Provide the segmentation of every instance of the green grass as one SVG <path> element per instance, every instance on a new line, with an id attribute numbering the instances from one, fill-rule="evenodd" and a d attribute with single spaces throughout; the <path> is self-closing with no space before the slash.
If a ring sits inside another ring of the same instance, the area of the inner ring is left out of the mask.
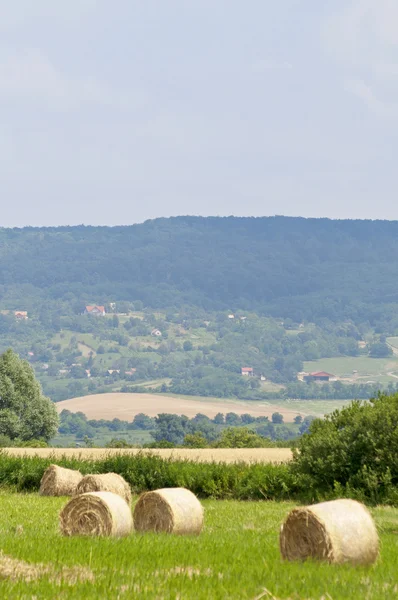
<path id="1" fill-rule="evenodd" d="M 94 447 L 105 447 L 105 445 L 113 439 L 124 439 L 128 444 L 140 446 L 146 443 L 150 443 L 154 441 L 154 439 L 149 431 L 138 430 L 116 431 L 97 429 L 92 440 Z M 85 444 L 83 440 L 72 434 L 62 434 L 58 433 L 55 437 L 50 440 L 50 446 L 56 446 L 64 448 L 75 447 L 79 446 L 84 448 Z"/>
<path id="2" fill-rule="evenodd" d="M 398 336 L 394 336 L 396 337 L 388 337 L 387 339 L 387 343 L 394 348 L 398 349 Z"/>
<path id="3" fill-rule="evenodd" d="M 288 409 L 297 411 L 297 414 L 303 414 L 321 417 L 334 411 L 334 410 L 343 408 L 352 402 L 352 400 L 338 400 L 334 399 L 328 400 L 321 400 L 317 399 L 309 400 L 300 400 L 290 399 L 288 400 L 275 400 L 275 403 L 282 409 Z"/>
<path id="4" fill-rule="evenodd" d="M 376 600 L 389 600 L 397 597 L 397 536 L 398 510 L 378 508 L 373 511 L 381 534 L 381 558 L 374 568 L 337 566 L 314 563 L 282 563 L 278 548 L 278 534 L 280 525 L 293 505 L 287 503 L 219 501 L 204 501 L 205 513 L 205 528 L 199 537 L 179 537 L 152 534 L 142 535 L 132 534 L 127 538 L 118 540 L 105 538 L 62 538 L 58 530 L 58 514 L 68 499 L 39 497 L 35 495 L 0 494 L 0 546 L 4 554 L 29 563 L 50 565 L 53 577 L 46 575 L 28 582 L 22 578 L 15 581 L 5 578 L 0 581 L 0 594 L 1 598 L 80 599 L 142 598 L 147 599 L 190 599 L 201 600 L 235 598 L 239 599 L 272 598 L 291 600 L 330 598 L 334 600 L 365 598 Z M 54 575 L 64 568 L 80 567 L 82 573 L 91 575 L 92 581 L 72 583 L 67 576 L 54 583 Z"/>

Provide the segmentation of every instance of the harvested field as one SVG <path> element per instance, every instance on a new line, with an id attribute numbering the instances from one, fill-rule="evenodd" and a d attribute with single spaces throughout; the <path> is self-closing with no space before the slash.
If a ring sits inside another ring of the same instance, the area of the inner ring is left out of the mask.
<path id="1" fill-rule="evenodd" d="M 290 449 L 286 448 L 266 448 L 244 449 L 157 449 L 144 451 L 137 449 L 115 449 L 93 448 L 78 449 L 72 448 L 9 448 L 4 450 L 12 456 L 37 456 L 54 459 L 65 457 L 69 458 L 74 457 L 84 459 L 100 459 L 108 456 L 123 455 L 133 455 L 143 451 L 145 454 L 154 454 L 164 458 L 173 458 L 177 460 L 187 460 L 195 462 L 218 462 L 233 463 L 237 462 L 252 463 L 282 463 L 289 462 L 292 457 L 292 453 Z"/>
<path id="2" fill-rule="evenodd" d="M 198 412 L 212 418 L 218 413 L 234 412 L 238 414 L 249 413 L 254 416 L 266 416 L 270 418 L 274 412 L 280 412 L 284 417 L 285 422 L 293 422 L 294 417 L 298 414 L 293 408 L 261 402 L 215 399 L 211 398 L 191 399 L 150 394 L 128 393 L 109 393 L 84 396 L 56 403 L 57 410 L 60 412 L 65 409 L 74 412 L 83 412 L 90 419 L 104 419 L 111 420 L 115 418 L 131 421 L 137 413 L 144 413 L 150 416 L 155 416 L 160 413 L 169 413 L 194 417 Z"/>

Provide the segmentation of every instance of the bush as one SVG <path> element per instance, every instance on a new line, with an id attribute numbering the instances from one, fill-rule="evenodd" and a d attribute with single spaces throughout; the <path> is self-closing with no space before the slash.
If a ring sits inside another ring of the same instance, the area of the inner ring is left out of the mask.
<path id="1" fill-rule="evenodd" d="M 307 480 L 309 486 L 318 494 L 336 494 L 362 498 L 371 503 L 394 502 L 398 500 L 396 488 L 398 481 L 398 394 L 390 396 L 379 394 L 379 396 L 367 402 L 354 401 L 347 407 L 326 416 L 324 420 L 315 419 L 310 425 L 309 430 L 298 442 L 298 451 L 294 452 L 293 472 Z"/>
<path id="2" fill-rule="evenodd" d="M 261 448 L 274 447 L 274 445 L 270 439 L 262 437 L 253 431 L 243 427 L 231 427 L 222 431 L 221 436 L 212 446 L 216 448 Z"/>
<path id="3" fill-rule="evenodd" d="M 143 453 L 139 453 L 133 456 L 125 455 L 110 456 L 100 460 L 82 460 L 75 458 L 62 458 L 55 461 L 59 466 L 80 470 L 82 474 L 115 472 L 123 476 L 130 485 L 134 493 L 166 487 L 186 487 L 198 496 L 223 499 L 232 498 L 243 500 L 287 500 L 291 499 L 307 501 L 311 500 L 297 475 L 293 474 L 287 465 L 257 463 L 253 464 L 239 463 L 230 464 L 220 463 L 199 463 L 188 461 L 177 461 Z M 0 487 L 12 488 L 18 491 L 38 491 L 44 470 L 54 461 L 54 457 L 50 458 L 9 456 L 6 452 L 0 450 Z"/>

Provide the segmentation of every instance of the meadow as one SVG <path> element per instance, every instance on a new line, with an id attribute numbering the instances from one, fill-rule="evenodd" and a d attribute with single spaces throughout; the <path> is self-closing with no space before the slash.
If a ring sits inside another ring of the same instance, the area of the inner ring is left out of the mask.
<path id="1" fill-rule="evenodd" d="M 398 592 L 396 569 L 398 550 L 398 510 L 378 507 L 372 511 L 381 536 L 381 556 L 374 567 L 335 566 L 311 562 L 303 563 L 289 563 L 281 561 L 278 545 L 279 526 L 293 505 L 289 503 L 204 500 L 205 524 L 203 532 L 198 537 L 176 537 L 165 534 L 132 535 L 122 539 L 98 538 L 63 538 L 58 531 L 58 514 L 68 499 L 39 497 L 35 494 L 20 494 L 1 492 L 0 497 L 0 548 L 0 597 L 17 599 L 34 598 L 47 599 L 102 598 L 194 599 L 199 600 L 220 599 L 335 600 L 358 598 L 377 600 L 396 599 Z"/>
<path id="2" fill-rule="evenodd" d="M 367 382 L 387 384 L 391 382 L 395 383 L 398 378 L 398 358 L 395 354 L 387 358 L 372 358 L 368 356 L 358 356 L 354 357 L 348 356 L 325 358 L 313 361 L 304 362 L 304 371 L 308 372 L 321 371 L 325 371 L 345 380 L 348 383 L 367 383 Z"/>

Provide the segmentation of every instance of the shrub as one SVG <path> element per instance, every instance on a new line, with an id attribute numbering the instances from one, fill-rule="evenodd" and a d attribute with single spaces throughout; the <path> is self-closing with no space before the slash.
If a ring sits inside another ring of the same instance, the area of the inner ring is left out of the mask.
<path id="1" fill-rule="evenodd" d="M 309 486 L 319 494 L 329 494 L 337 491 L 341 495 L 359 496 L 373 503 L 389 501 L 397 496 L 396 488 L 398 480 L 398 394 L 390 396 L 379 394 L 379 396 L 367 402 L 354 401 L 347 407 L 326 416 L 324 420 L 317 419 L 312 422 L 307 433 L 298 442 L 298 451 L 294 452 L 293 472 L 307 479 Z"/>

